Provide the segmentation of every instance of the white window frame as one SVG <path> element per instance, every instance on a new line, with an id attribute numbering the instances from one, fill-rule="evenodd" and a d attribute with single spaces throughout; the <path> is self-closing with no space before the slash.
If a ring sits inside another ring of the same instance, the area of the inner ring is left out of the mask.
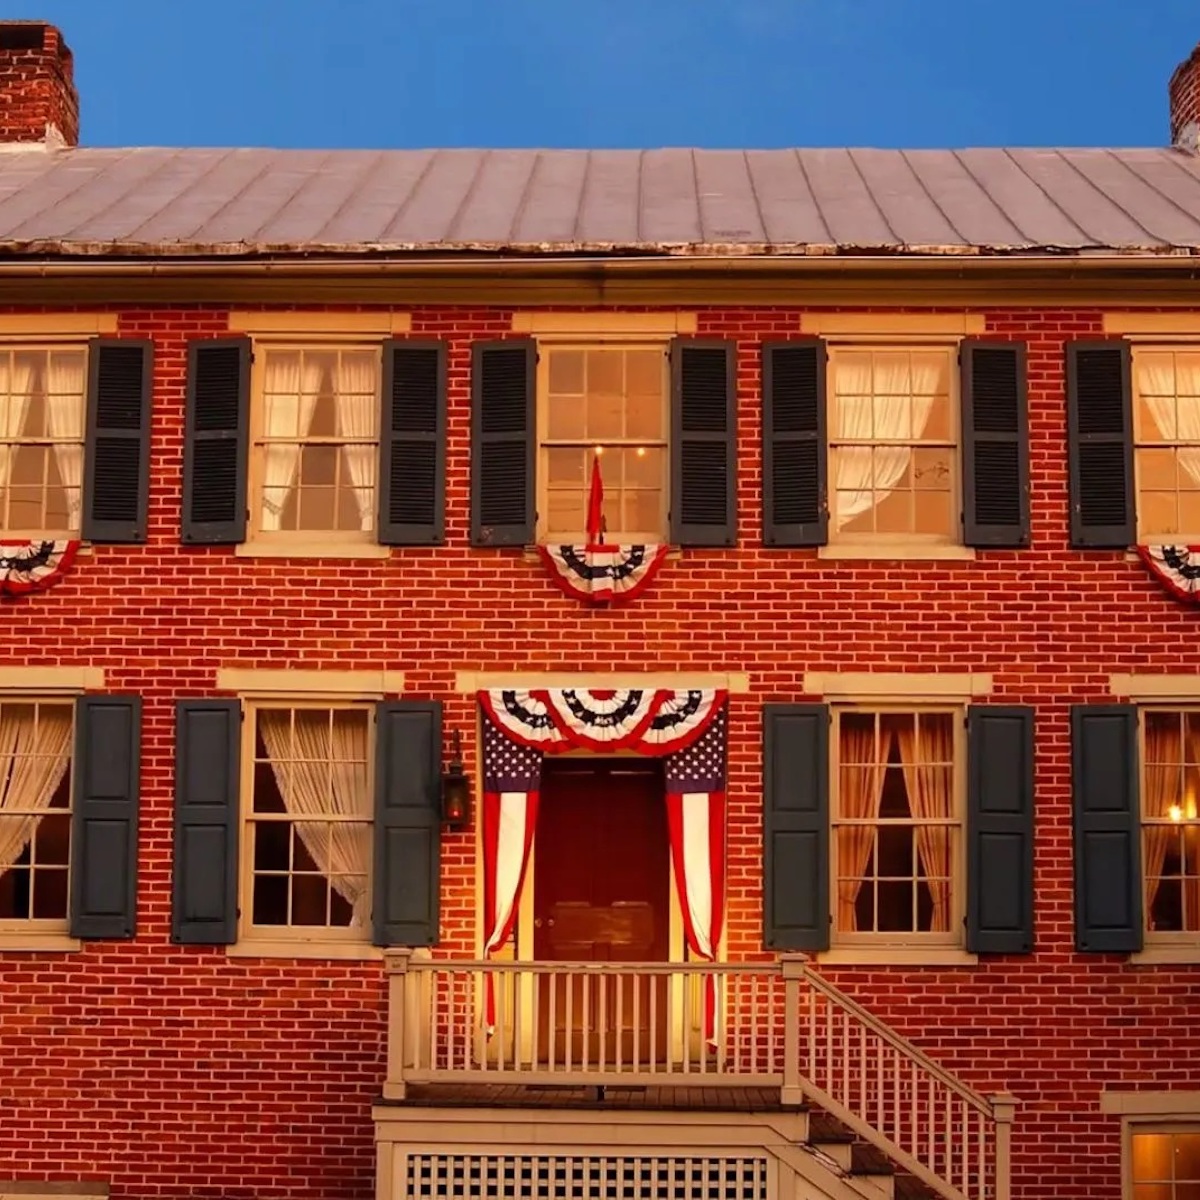
<path id="1" fill-rule="evenodd" d="M 538 544 L 583 544 L 588 539 L 586 530 L 550 534 L 548 530 L 549 512 L 548 449 L 574 444 L 569 441 L 548 442 L 550 355 L 556 351 L 637 350 L 655 350 L 661 353 L 663 366 L 662 419 L 663 439 L 652 443 L 645 440 L 627 439 L 627 445 L 661 445 L 663 452 L 663 482 L 660 512 L 660 528 L 655 531 L 629 531 L 610 529 L 605 533 L 606 542 L 613 544 L 661 544 L 669 540 L 668 516 L 670 505 L 671 473 L 671 411 L 670 338 L 661 334 L 586 334 L 558 336 L 542 336 L 537 339 L 538 357 L 536 376 L 536 501 L 537 518 L 536 539 Z M 590 473 L 584 480 L 585 492 L 590 482 Z"/>
<path id="2" fill-rule="evenodd" d="M 387 557 L 390 548 L 379 545 L 378 514 L 372 530 L 262 530 L 264 464 L 265 386 L 268 355 L 273 352 L 301 352 L 343 351 L 371 353 L 375 356 L 376 418 L 375 454 L 377 463 L 382 432 L 383 406 L 382 402 L 383 344 L 380 338 L 355 334 L 314 334 L 310 336 L 253 337 L 249 405 L 249 439 L 247 463 L 247 534 L 244 553 L 259 551 L 284 555 L 317 556 L 328 554 L 335 556 L 348 550 L 364 557 Z M 380 481 L 377 470 L 374 483 L 377 509 Z"/>
<path id="3" fill-rule="evenodd" d="M 63 919 L 15 918 L 0 918 L 0 950 L 79 950 L 80 942 L 70 936 L 72 875 L 75 868 L 74 824 L 73 817 L 76 801 L 77 783 L 75 749 L 75 727 L 74 694 L 41 690 L 36 688 L 37 668 L 31 670 L 34 687 L 27 691 L 7 690 L 0 681 L 0 706 L 7 704 L 51 704 L 71 709 L 71 727 L 69 762 L 70 783 L 69 804 L 65 811 L 72 822 L 66 874 L 67 912 Z"/>
<path id="4" fill-rule="evenodd" d="M 1130 432 L 1130 448 L 1133 465 L 1135 532 L 1135 540 L 1137 544 L 1167 542 L 1180 544 L 1200 542 L 1200 531 L 1165 534 L 1142 534 L 1141 500 L 1142 484 L 1138 450 L 1144 448 L 1173 447 L 1179 444 L 1164 441 L 1144 443 L 1138 439 L 1138 416 L 1140 401 L 1138 359 L 1140 355 L 1160 353 L 1189 353 L 1200 356 L 1200 341 L 1194 339 L 1167 341 L 1136 341 L 1131 345 L 1130 384 L 1132 417 Z M 1200 441 L 1195 446 L 1200 454 Z M 1200 483 L 1195 491 L 1200 495 Z"/>
<path id="5" fill-rule="evenodd" d="M 1146 748 L 1146 718 L 1148 714 L 1163 713 L 1175 715 L 1193 713 L 1200 717 L 1200 702 L 1146 703 L 1137 705 L 1138 768 L 1139 766 L 1137 829 L 1140 870 L 1139 886 L 1142 900 L 1142 930 L 1145 949 L 1142 953 L 1154 958 L 1157 951 L 1167 955 L 1184 955 L 1200 962 L 1200 929 L 1193 931 L 1155 931 L 1150 928 L 1150 905 L 1148 901 L 1144 846 L 1145 842 L 1146 814 L 1145 810 L 1147 761 Z M 1196 820 L 1194 825 L 1200 838 L 1200 820 Z"/>
<path id="6" fill-rule="evenodd" d="M 1132 1161 L 1132 1138 L 1135 1133 L 1186 1132 L 1200 1133 L 1200 1091 L 1105 1090 L 1101 1092 L 1099 1106 L 1102 1113 L 1121 1116 L 1121 1180 L 1123 1200 L 1133 1200 Z"/>
<path id="7" fill-rule="evenodd" d="M 882 700 L 840 698 L 831 704 L 829 767 L 829 855 L 830 951 L 820 956 L 827 961 L 843 951 L 848 958 L 860 953 L 866 956 L 878 951 L 911 955 L 914 962 L 929 954 L 965 952 L 966 872 L 966 726 L 964 705 L 950 700 Z M 918 713 L 945 714 L 951 717 L 953 736 L 953 756 L 954 820 L 958 832 L 951 840 L 951 893 L 950 928 L 947 932 L 841 931 L 838 926 L 838 852 L 840 760 L 840 713 L 909 714 Z"/>
<path id="8" fill-rule="evenodd" d="M 974 557 L 970 549 L 964 546 L 961 389 L 958 365 L 961 338 L 897 336 L 828 338 L 826 418 L 828 457 L 829 527 L 827 556 L 884 557 L 907 551 L 916 556 L 943 557 Z M 836 448 L 844 443 L 837 435 L 837 405 L 836 376 L 838 355 L 850 353 L 883 353 L 900 350 L 923 353 L 940 353 L 946 356 L 950 437 L 949 442 L 929 442 L 930 446 L 950 446 L 954 469 L 950 498 L 952 530 L 949 536 L 911 532 L 877 533 L 839 532 L 836 526 Z"/>
<path id="9" fill-rule="evenodd" d="M 375 710 L 379 696 L 357 696 L 338 692 L 326 694 L 306 693 L 295 695 L 256 694 L 242 699 L 243 710 L 239 793 L 238 936 L 236 945 L 228 948 L 230 954 L 267 957 L 372 958 L 381 956 L 380 949 L 372 945 L 371 923 L 362 929 L 317 926 L 257 925 L 253 923 L 254 847 L 252 835 L 257 714 L 260 709 L 350 709 L 366 711 L 368 724 L 367 741 L 368 787 L 373 796 L 375 764 L 376 730 Z M 373 894 L 374 872 L 373 855 L 368 859 L 367 880 L 368 894 Z M 375 838 L 374 813 L 369 820 L 372 838 Z"/>
<path id="10" fill-rule="evenodd" d="M 86 479 L 88 446 L 87 437 L 87 413 L 90 370 L 90 338 L 78 336 L 16 337 L 0 337 L 0 353 L 79 351 L 83 358 L 83 383 L 80 443 L 83 455 L 83 467 L 80 484 L 80 521 L 85 507 L 84 483 Z M 0 539 L 11 541 L 34 540 L 78 540 L 81 536 L 81 529 L 29 529 L 0 527 Z M 0 508 L 0 517 L 5 515 Z"/>

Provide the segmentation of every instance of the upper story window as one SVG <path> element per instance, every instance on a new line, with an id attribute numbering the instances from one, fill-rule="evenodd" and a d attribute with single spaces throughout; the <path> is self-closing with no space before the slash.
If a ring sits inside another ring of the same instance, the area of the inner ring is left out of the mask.
<path id="1" fill-rule="evenodd" d="M 1133 355 L 1134 427 L 1138 541 L 1151 544 L 1164 541 L 1188 542 L 1200 540 L 1200 349 L 1136 349 Z"/>
<path id="2" fill-rule="evenodd" d="M 1200 710 L 1176 710 L 1150 709 L 1142 713 L 1142 836 L 1147 942 L 1194 942 L 1200 931 L 1200 815 L 1197 810 L 1197 798 L 1200 793 Z"/>
<path id="3" fill-rule="evenodd" d="M 78 535 L 81 527 L 86 376 L 86 353 L 85 349 L 0 347 L 0 531 L 15 536 Z"/>
<path id="4" fill-rule="evenodd" d="M 959 888 L 962 827 L 962 800 L 956 727 L 962 728 L 961 710 L 839 708 L 834 710 L 832 826 L 833 929 L 836 943 L 887 942 L 897 945 L 961 945 L 962 901 Z"/>
<path id="5" fill-rule="evenodd" d="M 325 534 L 368 541 L 375 537 L 377 469 L 379 455 L 380 355 L 376 347 L 301 347 L 267 346 L 260 349 L 255 366 L 259 402 L 252 409 L 251 518 L 254 535 L 264 540 L 320 541 Z"/>
<path id="6" fill-rule="evenodd" d="M 662 346 L 604 344 L 600 345 L 543 345 L 540 349 L 538 392 L 539 463 L 539 540 L 554 543 L 580 543 L 586 540 L 588 503 L 593 455 L 599 455 L 603 482 L 606 541 L 614 543 L 657 543 L 666 539 L 668 458 L 668 384 L 666 347 Z"/>
<path id="7" fill-rule="evenodd" d="M 67 931 L 71 826 L 71 774 L 73 710 L 72 702 L 17 698 L 0 698 L 0 933 L 38 930 L 63 933 Z"/>
<path id="8" fill-rule="evenodd" d="M 253 937 L 277 939 L 282 936 L 365 941 L 370 935 L 373 804 L 370 746 L 370 704 L 336 706 L 313 704 L 274 705 L 265 703 L 253 706 L 245 723 L 247 766 L 251 782 L 245 810 L 243 931 Z"/>
<path id="9" fill-rule="evenodd" d="M 830 540 L 842 542 L 957 542 L 961 539 L 956 401 L 950 348 L 904 347 L 838 347 L 830 351 Z"/>

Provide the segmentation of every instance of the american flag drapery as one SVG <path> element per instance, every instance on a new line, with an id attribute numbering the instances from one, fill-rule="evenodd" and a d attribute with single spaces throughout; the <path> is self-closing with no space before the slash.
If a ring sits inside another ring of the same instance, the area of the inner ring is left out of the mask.
<path id="1" fill-rule="evenodd" d="M 716 958 L 724 922 L 725 848 L 726 694 L 712 690 L 598 691 L 555 689 L 536 691 L 502 690 L 480 693 L 483 721 L 484 954 L 489 955 L 507 945 L 512 933 L 536 827 L 543 753 L 578 747 L 598 751 L 620 748 L 664 759 L 668 821 L 673 862 L 688 948 L 694 955 L 710 961 Z M 705 1035 L 712 1042 L 717 1026 L 716 987 L 710 980 L 705 999 Z M 486 1024 L 494 1026 L 494 998 L 489 986 Z"/>
<path id="2" fill-rule="evenodd" d="M 667 806 L 672 858 L 689 951 L 707 961 L 715 961 L 723 928 L 725 887 L 726 717 L 724 707 L 715 716 L 701 737 L 690 745 L 665 757 Z M 714 1042 L 717 1023 L 717 990 L 714 978 L 706 980 L 704 1030 L 707 1041 Z"/>

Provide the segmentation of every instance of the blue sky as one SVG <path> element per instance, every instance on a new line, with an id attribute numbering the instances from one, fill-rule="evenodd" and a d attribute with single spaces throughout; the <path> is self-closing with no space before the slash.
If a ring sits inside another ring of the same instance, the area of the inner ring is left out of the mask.
<path id="1" fill-rule="evenodd" d="M 1166 82 L 1174 66 L 1200 41 L 1198 0 L 40 0 L 38 8 L 18 14 L 59 24 L 76 56 L 85 145 L 258 145 L 288 147 L 540 146 L 647 147 L 682 145 L 721 147 L 821 146 L 1158 145 L 1167 139 Z"/>

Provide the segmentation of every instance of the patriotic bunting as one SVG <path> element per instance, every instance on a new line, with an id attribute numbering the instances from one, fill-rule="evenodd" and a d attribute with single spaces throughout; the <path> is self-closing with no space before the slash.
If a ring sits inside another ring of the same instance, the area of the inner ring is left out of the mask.
<path id="1" fill-rule="evenodd" d="M 1190 603 L 1200 603 L 1200 546 L 1156 545 L 1138 545 L 1138 552 L 1144 563 L 1171 595 L 1180 600 Z"/>
<path id="2" fill-rule="evenodd" d="M 79 547 L 78 540 L 39 540 L 22 542 L 0 542 L 0 595 L 22 595 L 46 589 L 59 582 L 72 566 Z"/>
<path id="3" fill-rule="evenodd" d="M 715 689 L 539 689 L 493 689 L 478 693 L 483 712 L 483 762 L 484 938 L 485 956 L 503 948 L 511 936 L 535 833 L 543 754 L 579 748 L 608 751 L 622 749 L 664 758 L 667 812 L 672 858 L 688 947 L 699 959 L 714 960 L 724 920 L 725 858 L 726 691 Z M 711 1043 L 716 1038 L 718 993 L 715 981 L 708 980 L 705 998 L 705 1035 Z M 489 1033 L 494 1027 L 494 996 L 489 978 L 486 1000 L 486 1022 Z"/>
<path id="4" fill-rule="evenodd" d="M 641 594 L 650 585 L 666 559 L 669 549 L 667 545 L 571 545 L 539 546 L 538 551 L 554 582 L 568 596 L 593 604 L 627 601 Z"/>

